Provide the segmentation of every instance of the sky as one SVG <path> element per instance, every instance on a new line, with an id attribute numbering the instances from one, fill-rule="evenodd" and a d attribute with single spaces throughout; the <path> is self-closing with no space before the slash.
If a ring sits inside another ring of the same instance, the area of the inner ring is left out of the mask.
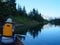
<path id="1" fill-rule="evenodd" d="M 31 10 L 34 8 L 40 12 L 38 13 L 40 13 L 44 16 L 49 17 L 53 17 L 53 18 L 57 17 L 60 18 L 60 0 L 16 0 L 17 6 L 20 5 L 21 7 L 25 6 L 27 12 L 33 11 Z"/>

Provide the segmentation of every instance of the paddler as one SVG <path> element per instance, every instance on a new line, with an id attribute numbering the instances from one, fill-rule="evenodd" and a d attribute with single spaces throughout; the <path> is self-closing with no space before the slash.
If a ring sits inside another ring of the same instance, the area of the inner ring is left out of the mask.
<path id="1" fill-rule="evenodd" d="M 12 20 L 11 18 L 8 18 L 5 23 L 3 27 L 3 31 L 2 35 L 1 42 L 7 44 L 14 43 L 16 36 L 15 37 L 14 32 Z"/>

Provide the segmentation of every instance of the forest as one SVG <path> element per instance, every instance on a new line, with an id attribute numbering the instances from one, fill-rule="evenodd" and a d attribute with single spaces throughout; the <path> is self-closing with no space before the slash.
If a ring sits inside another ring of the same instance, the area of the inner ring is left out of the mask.
<path id="1" fill-rule="evenodd" d="M 59 20 L 60 20 L 60 19 L 56 19 L 49 20 L 49 21 L 43 18 L 41 13 L 39 13 L 39 11 L 34 8 L 32 9 L 33 10 L 28 13 L 27 13 L 24 5 L 23 8 L 19 5 L 18 4 L 18 9 L 16 9 L 16 5 L 15 1 L 17 0 L 12 0 L 4 2 L 3 2 L 0 0 L 0 23 L 4 22 L 3 23 L 7 20 L 6 19 L 11 17 L 13 19 L 14 23 L 23 24 L 27 26 L 35 26 L 41 24 L 45 24 L 49 23 L 53 24 L 60 24 L 59 22 L 60 22 Z"/>

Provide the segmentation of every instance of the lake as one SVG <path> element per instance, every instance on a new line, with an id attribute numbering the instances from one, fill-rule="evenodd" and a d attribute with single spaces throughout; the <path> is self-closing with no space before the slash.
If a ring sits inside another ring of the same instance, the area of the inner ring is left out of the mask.
<path id="1" fill-rule="evenodd" d="M 60 45 L 60 26 L 59 26 L 48 24 L 40 26 L 39 25 L 36 29 L 36 26 L 35 28 L 31 30 L 27 30 L 25 34 L 25 38 L 24 36 L 22 37 L 20 37 L 20 38 L 24 44 L 25 45 Z M 39 26 L 39 30 L 38 28 Z"/>

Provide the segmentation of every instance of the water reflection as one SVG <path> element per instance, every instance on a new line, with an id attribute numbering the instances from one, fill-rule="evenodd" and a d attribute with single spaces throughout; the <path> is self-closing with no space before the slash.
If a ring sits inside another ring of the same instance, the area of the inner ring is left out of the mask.
<path id="1" fill-rule="evenodd" d="M 28 29 L 24 30 L 20 30 L 19 34 L 23 35 L 27 35 L 27 31 L 33 38 L 38 37 L 38 34 L 41 33 L 42 29 L 47 29 L 55 26 L 56 25 L 51 25 L 50 23 L 45 25 L 43 24 L 38 25 L 35 27 L 31 28 L 27 30 Z M 25 41 L 25 37 L 21 36 L 20 37 L 19 35 L 20 39 L 24 39 Z"/>
<path id="2" fill-rule="evenodd" d="M 41 30 L 43 26 L 43 24 L 39 24 L 41 25 L 37 25 L 37 26 L 32 28 L 29 30 L 28 31 L 33 37 L 34 38 L 39 35 L 37 34 L 42 31 Z"/>
<path id="3" fill-rule="evenodd" d="M 28 30 L 24 30 L 26 31 L 22 30 L 23 33 L 20 34 L 24 35 L 23 34 L 27 36 L 25 37 L 20 37 L 20 38 L 23 42 L 25 45 L 60 45 L 60 34 L 59 36 L 60 32 L 60 26 L 58 25 L 54 25 L 50 24 L 42 25 L 41 24 Z"/>
<path id="4" fill-rule="evenodd" d="M 19 34 L 22 35 L 27 35 L 27 33 L 28 31 L 33 38 L 37 37 L 39 32 L 41 32 L 42 27 L 43 29 L 43 24 L 39 24 L 41 25 L 38 25 L 34 27 L 32 27 L 27 30 L 28 29 L 24 30 L 22 30 L 18 29 L 20 30 Z M 20 39 L 25 39 L 25 37 L 20 36 L 19 35 Z"/>
<path id="5" fill-rule="evenodd" d="M 24 30 L 20 30 L 19 34 L 22 35 L 27 35 L 27 31 L 33 38 L 34 39 L 36 37 L 38 37 L 38 34 L 41 33 L 42 30 L 47 29 L 58 26 L 60 25 L 53 25 L 49 23 L 50 24 L 44 24 L 46 25 L 42 24 L 38 25 L 35 27 L 31 28 L 27 30 L 28 29 Z M 24 39 L 25 41 L 25 37 L 24 36 L 20 36 L 19 35 L 20 39 Z"/>
<path id="6" fill-rule="evenodd" d="M 55 26 L 56 25 L 53 25 L 49 23 L 45 25 L 44 24 L 43 29 L 48 29 Z"/>

